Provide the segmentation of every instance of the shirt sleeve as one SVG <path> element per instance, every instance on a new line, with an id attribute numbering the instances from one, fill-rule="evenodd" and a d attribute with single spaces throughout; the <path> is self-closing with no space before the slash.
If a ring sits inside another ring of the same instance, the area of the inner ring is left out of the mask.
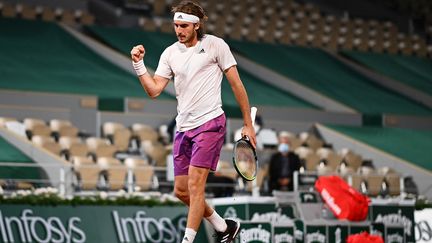
<path id="1" fill-rule="evenodd" d="M 230 67 L 231 67 L 238 64 L 237 63 L 228 45 L 224 40 L 220 39 L 219 38 L 217 42 L 218 44 L 216 45 L 218 49 L 217 54 L 217 61 L 220 68 L 224 71 Z"/>
<path id="2" fill-rule="evenodd" d="M 169 79 L 171 79 L 173 75 L 172 70 L 169 64 L 169 50 L 167 47 L 161 55 L 155 74 L 162 77 Z"/>

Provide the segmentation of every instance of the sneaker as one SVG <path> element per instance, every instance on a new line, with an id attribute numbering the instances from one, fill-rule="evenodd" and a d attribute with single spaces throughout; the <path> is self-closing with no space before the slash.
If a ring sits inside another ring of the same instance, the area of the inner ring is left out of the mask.
<path id="1" fill-rule="evenodd" d="M 234 239 L 237 235 L 239 231 L 240 227 L 240 222 L 232 219 L 225 219 L 226 225 L 227 223 L 227 228 L 225 232 L 217 232 L 217 243 L 228 243 L 233 242 Z"/>

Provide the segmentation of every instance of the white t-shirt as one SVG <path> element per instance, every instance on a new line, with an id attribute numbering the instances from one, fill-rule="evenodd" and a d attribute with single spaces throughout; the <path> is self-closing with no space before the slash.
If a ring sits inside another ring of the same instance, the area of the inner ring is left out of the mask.
<path id="1" fill-rule="evenodd" d="M 223 114 L 221 94 L 221 84 L 223 77 L 223 71 L 237 64 L 226 42 L 220 38 L 212 35 L 205 35 L 195 46 L 188 48 L 182 43 L 177 42 L 166 48 L 162 54 L 155 74 L 170 79 L 174 77 L 174 84 L 176 93 L 176 97 L 178 101 L 176 122 L 178 131 L 186 131 L 195 128 L 216 117 Z"/>

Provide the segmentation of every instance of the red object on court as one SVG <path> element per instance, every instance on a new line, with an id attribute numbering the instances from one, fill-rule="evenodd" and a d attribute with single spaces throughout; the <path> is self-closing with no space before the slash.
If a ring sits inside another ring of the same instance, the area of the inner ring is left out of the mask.
<path id="1" fill-rule="evenodd" d="M 364 232 L 357 234 L 349 235 L 346 242 L 349 243 L 384 243 L 384 241 L 382 238 L 382 237 L 375 235 L 370 235 L 370 234 L 366 232 Z"/>
<path id="2" fill-rule="evenodd" d="M 333 213 L 338 219 L 346 219 L 352 221 L 362 221 L 366 219 L 368 213 L 368 209 L 369 199 L 368 197 L 360 193 L 346 183 L 344 180 L 337 176 L 321 176 L 315 183 L 315 188 L 321 195 L 323 199 L 327 205 Z"/>

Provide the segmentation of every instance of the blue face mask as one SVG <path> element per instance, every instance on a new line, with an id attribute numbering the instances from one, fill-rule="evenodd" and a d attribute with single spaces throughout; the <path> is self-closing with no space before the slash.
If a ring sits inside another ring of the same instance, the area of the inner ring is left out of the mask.
<path id="1" fill-rule="evenodd" d="M 283 144 L 279 144 L 278 149 L 279 152 L 284 153 L 288 153 L 289 149 L 289 145 L 285 143 L 281 143 Z"/>

